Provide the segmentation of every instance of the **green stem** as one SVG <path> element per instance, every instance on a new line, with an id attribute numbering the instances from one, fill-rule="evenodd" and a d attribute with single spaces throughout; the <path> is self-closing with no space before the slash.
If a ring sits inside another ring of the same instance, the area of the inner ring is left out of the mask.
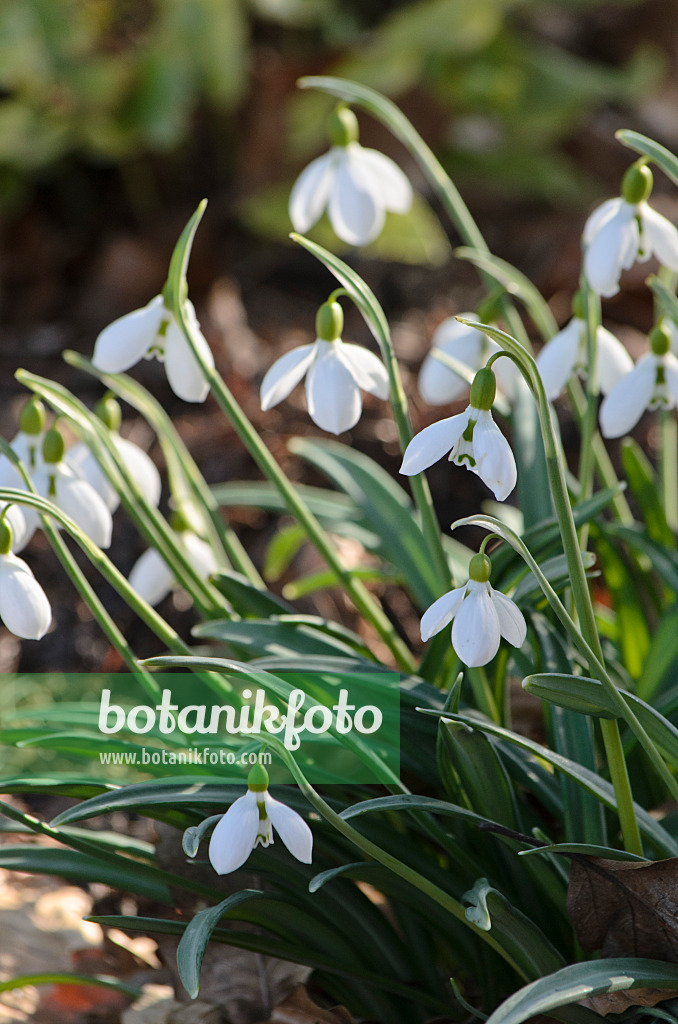
<path id="1" fill-rule="evenodd" d="M 586 294 L 586 336 L 587 370 L 586 405 L 584 416 L 580 422 L 581 432 L 579 475 L 579 500 L 583 501 L 592 495 L 593 488 L 594 458 L 593 437 L 597 433 L 598 383 L 597 360 L 597 334 L 600 323 L 600 299 L 588 288 Z M 587 550 L 589 529 L 586 522 L 580 529 L 579 538 L 579 550 Z"/>
<path id="2" fill-rule="evenodd" d="M 672 410 L 660 410 L 660 433 L 661 441 L 660 468 L 661 491 L 664 510 L 667 522 L 673 531 L 678 531 L 678 424 Z"/>
<path id="3" fill-rule="evenodd" d="M 627 767 L 617 720 L 601 719 L 601 728 L 611 780 L 614 787 L 621 830 L 627 852 L 643 856 L 642 840 L 635 813 Z"/>
<path id="4" fill-rule="evenodd" d="M 266 737 L 266 743 L 274 747 L 285 762 L 302 792 L 314 808 L 341 834 L 352 842 L 364 853 L 413 886 L 431 899 L 465 925 L 496 952 L 522 977 L 529 980 L 523 970 L 513 959 L 489 931 L 482 930 L 467 919 L 464 906 L 452 896 L 404 863 L 366 838 L 330 807 L 308 782 L 292 756 L 279 741 Z"/>
<path id="5" fill-rule="evenodd" d="M 206 533 L 216 551 L 220 545 L 233 567 L 244 575 L 256 588 L 265 589 L 265 584 L 235 532 L 221 517 L 218 504 L 198 467 L 171 420 L 159 402 L 141 385 L 125 374 L 109 375 L 98 371 L 91 362 L 78 353 L 67 350 L 63 354 L 64 360 L 69 364 L 97 378 L 109 389 L 137 409 L 152 426 L 158 437 L 165 456 L 171 492 L 179 497 L 182 478 L 186 481 L 201 513 Z"/>

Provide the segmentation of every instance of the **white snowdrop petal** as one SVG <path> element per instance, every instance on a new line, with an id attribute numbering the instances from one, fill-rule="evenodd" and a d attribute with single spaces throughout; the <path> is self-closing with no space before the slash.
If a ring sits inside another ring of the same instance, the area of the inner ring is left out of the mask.
<path id="1" fill-rule="evenodd" d="M 349 369 L 359 387 L 381 399 L 389 398 L 389 383 L 387 370 L 383 363 L 375 354 L 359 345 L 349 343 L 339 342 L 338 349 L 340 358 Z"/>
<path id="2" fill-rule="evenodd" d="M 331 433 L 338 434 L 350 429 L 358 422 L 362 409 L 362 401 L 360 391 L 351 372 L 336 355 L 329 346 L 313 363 L 306 378 L 306 393 L 309 415 L 318 426 Z"/>
<path id="3" fill-rule="evenodd" d="M 72 519 L 95 544 L 104 549 L 110 546 L 112 531 L 112 521 L 111 514 L 103 498 L 85 481 L 58 471 L 56 478 L 56 503 L 62 511 Z"/>
<path id="4" fill-rule="evenodd" d="M 634 365 L 631 357 L 621 342 L 609 331 L 599 325 L 596 336 L 598 377 L 601 392 L 606 395 L 615 387 L 624 376 L 632 371 Z"/>
<path id="5" fill-rule="evenodd" d="M 537 356 L 536 363 L 543 382 L 548 400 L 553 401 L 559 396 L 573 374 L 577 360 L 581 338 L 581 333 L 585 328 L 584 322 L 577 318 L 572 318 L 566 327 L 559 332 L 545 344 Z"/>
<path id="6" fill-rule="evenodd" d="M 312 857 L 313 835 L 308 825 L 296 811 L 271 797 L 267 791 L 266 796 L 266 811 L 275 829 L 286 847 L 295 858 L 303 863 L 311 863 Z"/>
<path id="7" fill-rule="evenodd" d="M 8 629 L 17 636 L 26 639 L 40 639 L 48 630 L 52 616 L 50 604 L 42 588 L 25 562 L 11 554 L 0 555 L 0 616 Z"/>
<path id="8" fill-rule="evenodd" d="M 413 193 L 409 179 L 393 160 L 376 150 L 362 147 L 358 145 L 354 151 L 356 158 L 360 160 L 361 169 L 369 174 L 373 183 L 373 194 L 380 196 L 386 209 L 399 214 L 406 214 L 411 208 Z"/>
<path id="9" fill-rule="evenodd" d="M 605 221 L 597 232 L 591 239 L 584 256 L 584 273 L 592 289 L 601 296 L 610 297 L 618 293 L 621 271 L 631 266 L 637 254 L 640 240 L 638 224 L 636 220 L 634 208 L 624 202 L 615 213 Z"/>
<path id="10" fill-rule="evenodd" d="M 31 538 L 33 531 L 30 526 L 25 513 L 34 511 L 18 505 L 10 505 L 6 502 L 0 502 L 0 511 L 7 510 L 4 514 L 4 520 L 11 529 L 12 537 L 11 549 L 14 554 L 23 549 Z"/>
<path id="11" fill-rule="evenodd" d="M 673 400 L 674 405 L 678 405 L 678 359 L 671 351 L 663 357 L 665 379 L 668 391 Z"/>
<path id="12" fill-rule="evenodd" d="M 128 581 L 133 590 L 151 606 L 159 604 L 170 592 L 176 583 L 171 570 L 160 553 L 154 548 L 148 548 L 138 559 L 131 570 Z"/>
<path id="13" fill-rule="evenodd" d="M 442 405 L 456 400 L 468 391 L 469 386 L 466 381 L 434 356 L 435 349 L 440 350 L 466 366 L 472 371 L 479 369 L 483 361 L 483 339 L 479 332 L 460 323 L 452 317 L 440 324 L 432 336 L 432 349 L 424 359 L 418 379 L 418 390 L 424 401 L 431 405 Z M 465 318 L 474 318 L 474 313 L 462 314 Z"/>
<path id="14" fill-rule="evenodd" d="M 598 207 L 592 213 L 587 220 L 583 232 L 583 240 L 585 244 L 589 244 L 593 238 L 607 221 L 618 212 L 625 202 L 621 197 L 616 197 L 605 201 Z"/>
<path id="15" fill-rule="evenodd" d="M 209 384 L 182 330 L 172 315 L 168 324 L 165 336 L 165 349 L 164 362 L 167 379 L 174 393 L 185 401 L 197 403 L 205 401 L 209 391 Z M 203 359 L 213 368 L 214 360 L 208 344 L 197 324 L 194 311 L 187 310 L 188 319 L 192 322 L 193 329 L 192 333 Z"/>
<path id="16" fill-rule="evenodd" d="M 644 203 L 641 207 L 641 218 L 645 239 L 651 252 L 656 256 L 659 262 L 673 271 L 678 273 L 678 229 L 665 217 Z"/>
<path id="17" fill-rule="evenodd" d="M 326 154 L 312 161 L 298 177 L 291 191 L 289 202 L 289 216 L 295 230 L 303 235 L 319 220 L 328 201 L 332 182 L 334 165 L 336 161 L 336 152 L 332 150 Z"/>
<path id="18" fill-rule="evenodd" d="M 357 246 L 367 245 L 377 237 L 382 230 L 385 218 L 384 207 L 378 194 L 373 194 L 370 176 L 362 172 L 359 162 L 348 146 L 337 161 L 330 195 L 328 212 L 332 226 L 338 237 L 349 244 Z"/>
<path id="19" fill-rule="evenodd" d="M 422 641 L 426 642 L 432 636 L 441 631 L 455 616 L 463 600 L 467 589 L 465 585 L 447 593 L 433 603 L 422 616 L 420 627 Z"/>
<path id="20" fill-rule="evenodd" d="M 145 451 L 132 441 L 115 434 L 113 438 L 113 442 L 128 471 L 134 480 L 141 493 L 148 503 L 157 507 L 161 498 L 162 482 L 159 472 L 153 461 Z"/>
<path id="21" fill-rule="evenodd" d="M 481 411 L 473 432 L 473 453 L 476 460 L 476 471 L 481 478 L 494 493 L 498 501 L 504 501 L 515 487 L 517 480 L 517 469 L 511 446 L 495 423 L 489 411 Z"/>
<path id="22" fill-rule="evenodd" d="M 491 599 L 498 617 L 501 635 L 506 640 L 515 647 L 520 648 L 525 641 L 527 630 L 526 622 L 522 613 L 513 601 L 499 591 L 492 590 Z"/>
<path id="23" fill-rule="evenodd" d="M 94 455 L 84 443 L 80 442 L 72 447 L 66 454 L 64 461 L 73 469 L 77 476 L 86 481 L 101 497 L 112 514 L 116 510 L 120 502 L 120 498 L 117 492 L 106 476 Z"/>
<path id="24" fill-rule="evenodd" d="M 402 474 L 410 476 L 421 472 L 449 453 L 461 437 L 469 421 L 469 408 L 464 412 L 439 421 L 425 428 L 416 435 L 409 444 L 405 452 L 400 470 Z"/>
<path id="25" fill-rule="evenodd" d="M 105 328 L 97 337 L 92 360 L 93 365 L 102 372 L 111 373 L 120 373 L 130 368 L 144 356 L 156 337 L 164 317 L 169 315 L 164 306 L 162 296 L 156 296 L 149 304 L 116 320 Z"/>
<path id="26" fill-rule="evenodd" d="M 256 799 L 257 794 L 249 790 L 246 794 L 235 801 L 217 824 L 212 834 L 209 846 L 209 858 L 213 867 L 218 874 L 230 873 L 244 864 L 254 847 L 259 826 L 259 814 Z"/>
<path id="27" fill-rule="evenodd" d="M 487 664 L 496 655 L 500 641 L 500 628 L 498 616 L 487 589 L 487 584 L 479 584 L 469 580 L 470 593 L 463 601 L 454 619 L 452 630 L 452 644 L 460 660 L 469 667 L 477 667 Z"/>
<path id="28" fill-rule="evenodd" d="M 261 407 L 263 411 L 267 411 L 286 398 L 301 380 L 307 371 L 315 355 L 316 346 L 312 344 L 298 347 L 286 353 L 274 362 L 265 375 L 262 382 L 260 391 Z"/>
<path id="29" fill-rule="evenodd" d="M 648 406 L 653 395 L 656 382 L 656 357 L 647 352 L 638 362 L 632 371 L 625 376 L 610 392 L 601 404 L 599 420 L 602 434 L 608 438 L 618 437 L 628 433 L 636 424 Z"/>
<path id="30" fill-rule="evenodd" d="M 219 566 L 211 547 L 206 541 L 190 530 L 181 531 L 180 538 L 193 566 L 201 577 L 206 578 L 218 570 Z"/>

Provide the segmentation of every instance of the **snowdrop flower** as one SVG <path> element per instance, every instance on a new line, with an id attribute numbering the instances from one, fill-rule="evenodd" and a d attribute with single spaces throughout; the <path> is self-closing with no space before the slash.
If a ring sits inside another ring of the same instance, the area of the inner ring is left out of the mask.
<path id="1" fill-rule="evenodd" d="M 470 403 L 465 412 L 442 420 L 424 429 L 412 439 L 405 452 L 400 472 L 409 476 L 422 472 L 449 452 L 449 460 L 476 473 L 493 492 L 498 501 L 506 500 L 517 482 L 517 469 L 511 448 L 492 418 L 491 410 L 496 391 L 496 382 L 492 369 L 483 368 L 476 374 L 471 388 Z"/>
<path id="2" fill-rule="evenodd" d="M 358 141 L 358 123 L 354 113 L 341 104 L 329 118 L 329 130 L 333 145 L 328 153 L 312 161 L 295 182 L 289 199 L 289 216 L 296 231 L 304 234 L 318 221 L 326 207 L 332 227 L 337 236 L 350 245 L 363 246 L 377 238 L 383 228 L 386 210 L 405 215 L 409 211 L 412 200 L 412 190 L 408 178 L 392 160 L 375 150 L 362 147 Z"/>
<path id="3" fill-rule="evenodd" d="M 671 409 L 678 405 L 678 358 L 670 350 L 671 336 L 668 328 L 661 324 L 650 333 L 651 352 L 645 354 L 631 370 L 604 399 L 600 409 L 600 424 L 602 434 L 608 438 L 620 437 L 632 430 L 646 409 L 664 408 Z"/>
<path id="4" fill-rule="evenodd" d="M 204 376 L 181 327 L 177 322 L 173 313 L 165 304 L 163 295 L 158 295 L 144 307 L 123 316 L 106 327 L 97 338 L 91 363 L 103 373 L 122 373 L 142 359 L 155 357 L 164 364 L 168 382 L 176 395 L 188 402 L 203 402 L 209 391 L 209 385 Z M 208 343 L 202 334 L 192 303 L 186 298 L 183 308 L 193 336 L 204 360 L 213 368 L 214 362 Z"/>
<path id="5" fill-rule="evenodd" d="M 147 454 L 136 444 L 120 436 L 121 412 L 119 404 L 110 394 L 96 405 L 95 412 L 108 428 L 110 432 L 110 438 L 141 494 L 150 505 L 158 506 L 161 494 L 161 480 L 156 466 Z M 100 494 L 112 514 L 116 510 L 120 502 L 120 496 L 109 480 L 93 453 L 86 444 L 80 442 L 68 450 L 64 459 L 81 478 L 85 480 Z"/>
<path id="6" fill-rule="evenodd" d="M 5 517 L 0 520 L 0 615 L 6 627 L 15 635 L 24 639 L 40 639 L 47 631 L 50 625 L 52 616 L 50 604 L 44 592 L 26 562 L 12 554 L 12 530 Z"/>
<path id="7" fill-rule="evenodd" d="M 34 477 L 34 485 L 38 493 L 58 506 L 100 548 L 110 547 L 112 529 L 112 519 L 108 508 L 103 499 L 87 481 L 80 478 L 64 459 L 65 449 L 63 438 L 58 430 L 50 429 L 46 434 L 42 452 L 43 464 Z"/>
<path id="8" fill-rule="evenodd" d="M 645 262 L 654 254 L 659 262 L 678 273 L 678 231 L 674 225 L 646 204 L 653 185 L 652 172 L 642 160 L 633 164 L 625 174 L 622 184 L 622 196 L 605 202 L 593 212 L 586 222 L 583 235 L 584 249 L 584 274 L 594 292 L 605 297 L 614 296 L 619 290 L 619 280 L 622 271 L 630 268 L 636 261 Z"/>
<path id="9" fill-rule="evenodd" d="M 442 322 L 435 331 L 432 338 L 432 348 L 423 361 L 418 380 L 418 390 L 423 400 L 430 405 L 443 405 L 455 401 L 465 394 L 468 388 L 467 382 L 433 354 L 437 349 L 463 364 L 471 371 L 476 371 L 485 365 L 489 357 L 500 350 L 499 346 L 479 330 L 460 323 L 456 317 L 450 317 Z M 509 400 L 513 400 L 520 372 L 510 359 L 497 360 L 495 371 L 499 388 Z M 473 313 L 459 314 L 462 319 L 478 319 Z M 482 313 L 477 315 L 482 319 Z"/>
<path id="10" fill-rule="evenodd" d="M 389 384 L 386 369 L 377 356 L 361 346 L 342 342 L 343 312 L 338 302 L 328 301 L 321 306 L 316 317 L 316 343 L 297 347 L 279 358 L 265 374 L 261 387 L 261 408 L 266 411 L 285 399 L 306 374 L 307 407 L 312 420 L 321 428 L 335 434 L 351 429 L 359 420 L 362 409 L 361 388 L 383 399 L 388 398 Z"/>
<path id="11" fill-rule="evenodd" d="M 31 477 L 43 466 L 42 453 L 47 414 L 44 404 L 34 396 L 23 407 L 20 417 L 20 430 L 9 444 Z M 33 509 L 24 506 L 12 505 L 4 515 L 13 532 L 12 548 L 14 552 L 21 550 L 29 541 L 40 524 L 39 514 Z M 23 478 L 10 460 L 4 455 L 0 455 L 0 487 L 9 487 L 23 490 L 27 489 Z"/>
<path id="12" fill-rule="evenodd" d="M 235 801 L 218 823 L 212 835 L 209 847 L 209 859 L 216 872 L 221 875 L 234 871 L 245 863 L 253 849 L 258 845 L 268 847 L 273 841 L 273 827 L 294 857 L 303 863 L 311 863 L 313 838 L 310 828 L 297 812 L 270 796 L 268 792 L 268 774 L 263 766 L 257 764 L 248 774 L 248 792 Z"/>
<path id="13" fill-rule="evenodd" d="M 536 360 L 549 402 L 556 400 L 574 373 L 585 378 L 587 371 L 586 314 L 583 294 L 577 293 L 573 305 L 574 315 L 567 325 L 544 345 Z M 601 393 L 606 394 L 633 368 L 633 361 L 621 342 L 610 331 L 599 325 L 596 334 L 597 362 L 597 373 Z"/>
<path id="14" fill-rule="evenodd" d="M 169 566 L 157 548 L 149 548 L 138 559 L 132 569 L 128 581 L 134 590 L 151 606 L 159 604 L 178 584 Z M 191 530 L 187 522 L 180 513 L 172 513 L 171 524 L 188 560 L 202 578 L 208 579 L 211 574 L 218 571 L 219 565 L 210 546 Z"/>
<path id="15" fill-rule="evenodd" d="M 491 570 L 491 561 L 485 554 L 476 554 L 470 561 L 468 582 L 463 586 L 449 592 L 437 600 L 425 613 L 421 621 L 421 637 L 424 642 L 452 622 L 451 638 L 454 649 L 461 661 L 469 667 L 477 667 L 487 664 L 496 655 L 502 637 L 515 647 L 521 647 L 526 637 L 526 623 L 522 614 L 513 601 L 491 587 L 489 581 Z"/>

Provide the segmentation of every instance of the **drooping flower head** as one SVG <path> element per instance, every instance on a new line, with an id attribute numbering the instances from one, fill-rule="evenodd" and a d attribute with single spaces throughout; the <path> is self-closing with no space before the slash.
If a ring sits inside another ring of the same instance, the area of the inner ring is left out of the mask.
<path id="1" fill-rule="evenodd" d="M 96 339 L 92 363 L 101 372 L 114 374 L 124 372 L 143 358 L 156 358 L 163 363 L 170 387 L 178 397 L 190 402 L 204 402 L 209 391 L 209 385 L 179 323 L 167 304 L 164 293 L 155 297 L 144 307 L 122 316 L 107 326 Z M 201 331 L 192 302 L 186 298 L 183 303 L 183 310 L 194 340 L 207 364 L 213 368 L 214 362 L 210 348 Z"/>
<path id="2" fill-rule="evenodd" d="M 441 405 L 448 404 L 462 397 L 468 389 L 467 381 L 434 355 L 438 351 L 452 358 L 474 373 L 485 365 L 489 357 L 500 350 L 499 345 L 478 329 L 464 324 L 460 320 L 479 320 L 484 323 L 490 323 L 495 312 L 493 303 L 489 303 L 487 309 L 479 308 L 477 314 L 465 313 L 445 319 L 434 331 L 431 349 L 423 361 L 418 378 L 418 390 L 423 400 L 430 405 Z M 498 386 L 510 401 L 514 399 L 516 385 L 520 374 L 513 362 L 508 359 L 497 360 L 495 372 Z"/>
<path id="3" fill-rule="evenodd" d="M 620 381 L 604 400 L 600 409 L 600 425 L 602 434 L 609 439 L 629 433 L 647 409 L 672 409 L 678 405 L 678 357 L 670 350 L 672 337 L 669 326 L 664 322 L 653 329 L 650 335 L 651 351 L 642 356 L 634 366 Z"/>
<path id="4" fill-rule="evenodd" d="M 112 531 L 112 518 L 106 503 L 93 486 L 79 476 L 64 459 L 65 447 L 63 438 L 59 430 L 53 427 L 46 432 L 42 450 L 42 467 L 36 472 L 33 483 L 38 493 L 58 506 L 100 548 L 110 547 Z"/>
<path id="5" fill-rule="evenodd" d="M 527 627 L 524 617 L 514 602 L 490 586 L 491 560 L 484 554 L 478 554 L 472 557 L 469 566 L 469 579 L 465 585 L 442 596 L 426 611 L 421 621 L 421 637 L 424 642 L 452 622 L 451 638 L 453 647 L 461 661 L 469 667 L 477 667 L 487 664 L 496 655 L 502 637 L 515 647 L 521 647 L 525 640 Z"/>
<path id="6" fill-rule="evenodd" d="M 400 472 L 408 476 L 421 472 L 449 453 L 449 460 L 476 473 L 494 493 L 497 500 L 504 501 L 514 488 L 517 480 L 517 469 L 511 448 L 492 418 L 491 410 L 496 392 L 496 380 L 492 369 L 483 368 L 477 372 L 471 388 L 470 403 L 465 412 L 430 425 L 414 437 L 406 449 Z"/>
<path id="7" fill-rule="evenodd" d="M 582 292 L 577 292 L 573 302 L 573 316 L 567 325 L 547 342 L 538 354 L 536 361 L 549 401 L 554 401 L 560 394 L 572 376 L 576 374 L 585 378 L 588 370 L 587 361 L 587 331 L 585 298 Z M 622 377 L 632 369 L 633 361 L 621 342 L 600 324 L 596 330 L 597 373 L 600 390 L 603 394 L 609 393 Z"/>
<path id="8" fill-rule="evenodd" d="M 52 616 L 50 604 L 42 588 L 35 578 L 27 563 L 12 553 L 12 530 L 5 515 L 0 520 L 0 615 L 6 627 L 17 636 L 24 639 L 40 639 L 47 631 L 50 625 Z"/>
<path id="9" fill-rule="evenodd" d="M 358 123 L 354 113 L 341 103 L 330 117 L 328 125 L 332 146 L 328 153 L 312 161 L 295 182 L 290 196 L 289 215 L 295 230 L 304 234 L 317 222 L 326 207 L 333 230 L 339 238 L 351 245 L 364 246 L 377 238 L 383 228 L 386 210 L 401 214 L 409 212 L 412 199 L 412 189 L 407 177 L 392 160 L 375 150 L 362 147 L 358 141 Z"/>
<path id="10" fill-rule="evenodd" d="M 42 447 L 45 435 L 47 413 L 43 402 L 33 395 L 21 410 L 19 425 L 19 431 L 10 443 L 10 447 L 22 462 L 29 476 L 33 476 L 42 467 Z M 29 542 L 40 522 L 39 514 L 33 509 L 24 506 L 12 505 L 7 510 L 5 517 L 12 530 L 12 551 L 19 551 Z M 23 478 L 10 459 L 3 454 L 0 458 L 0 487 L 9 487 L 23 490 L 27 489 Z"/>
<path id="11" fill-rule="evenodd" d="M 110 431 L 110 438 L 120 457 L 144 498 L 152 505 L 157 506 L 161 496 L 161 480 L 157 468 L 146 452 L 134 443 L 120 436 L 119 432 L 122 416 L 120 406 L 109 392 L 97 403 L 94 412 Z M 99 493 L 112 513 L 116 510 L 120 502 L 120 496 L 109 480 L 95 456 L 85 443 L 79 442 L 66 452 L 66 462 Z"/>
<path id="12" fill-rule="evenodd" d="M 151 607 L 159 604 L 178 584 L 170 567 L 158 549 L 152 547 L 145 550 L 135 563 L 130 573 L 128 583 Z M 170 524 L 188 560 L 201 578 L 208 579 L 211 574 L 218 571 L 219 565 L 211 546 L 194 532 L 187 518 L 180 511 L 174 511 L 170 518 Z"/>
<path id="13" fill-rule="evenodd" d="M 385 367 L 376 355 L 359 345 L 343 342 L 341 335 L 343 328 L 343 310 L 337 301 L 328 301 L 321 306 L 316 317 L 316 343 L 297 347 L 279 358 L 268 370 L 261 384 L 261 406 L 263 411 L 267 411 L 286 398 L 305 375 L 307 407 L 312 420 L 321 428 L 335 434 L 351 429 L 359 420 L 362 410 L 361 388 L 384 400 L 389 394 L 388 376 Z"/>
<path id="14" fill-rule="evenodd" d="M 209 858 L 217 874 L 225 874 L 233 871 L 245 863 L 253 849 L 258 845 L 267 847 L 274 841 L 273 832 L 274 828 L 292 855 L 303 863 L 311 863 L 313 838 L 310 828 L 297 812 L 270 796 L 268 789 L 269 778 L 266 769 L 259 764 L 249 771 L 247 793 L 236 800 L 218 823 L 212 835 L 209 847 Z"/>
<path id="15" fill-rule="evenodd" d="M 633 164 L 627 171 L 622 182 L 622 196 L 605 202 L 593 212 L 586 222 L 583 235 L 584 247 L 584 274 L 592 290 L 603 297 L 610 297 L 618 294 L 621 271 L 629 269 L 636 261 L 645 262 L 654 254 L 660 263 L 678 273 L 678 231 L 672 223 L 647 204 L 653 185 L 653 174 L 642 159 Z"/>

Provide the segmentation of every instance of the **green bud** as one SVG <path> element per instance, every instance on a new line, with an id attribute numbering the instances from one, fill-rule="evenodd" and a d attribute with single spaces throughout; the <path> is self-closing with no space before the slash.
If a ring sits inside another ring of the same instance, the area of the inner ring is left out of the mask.
<path id="1" fill-rule="evenodd" d="M 572 312 L 574 317 L 581 320 L 587 320 L 587 305 L 585 293 L 581 290 L 578 290 L 575 294 L 572 304 Z"/>
<path id="2" fill-rule="evenodd" d="M 652 352 L 655 356 L 664 356 L 669 352 L 671 344 L 671 335 L 668 329 L 662 320 L 658 325 L 654 327 L 649 336 L 649 339 Z"/>
<path id="3" fill-rule="evenodd" d="M 489 557 L 484 554 L 476 554 L 471 559 L 469 565 L 469 578 L 474 581 L 483 583 L 489 581 L 491 573 L 491 562 Z"/>
<path id="4" fill-rule="evenodd" d="M 316 334 L 318 339 L 330 342 L 339 339 L 343 330 L 344 322 L 343 310 L 341 306 L 338 302 L 325 302 L 318 310 L 316 317 Z"/>
<path id="5" fill-rule="evenodd" d="M 630 166 L 623 177 L 621 191 L 623 199 L 628 203 L 635 205 L 648 199 L 651 193 L 653 185 L 653 176 L 651 170 L 643 160 L 639 160 Z"/>
<path id="6" fill-rule="evenodd" d="M 343 104 L 339 104 L 328 118 L 328 131 L 332 145 L 342 147 L 358 141 L 359 135 L 359 128 L 357 118 L 351 109 Z"/>
<path id="7" fill-rule="evenodd" d="M 62 436 L 58 429 L 52 428 L 46 433 L 43 445 L 43 458 L 46 463 L 56 464 L 60 462 L 63 458 L 65 450 L 65 444 Z"/>
<path id="8" fill-rule="evenodd" d="M 20 429 L 23 433 L 31 435 L 39 435 L 44 431 L 46 423 L 46 408 L 40 399 L 34 396 L 24 405 L 20 415 Z"/>
<path id="9" fill-rule="evenodd" d="M 489 411 L 492 407 L 496 393 L 496 379 L 492 370 L 487 368 L 481 368 L 476 374 L 472 383 L 470 393 L 470 405 L 474 408 L 483 411 Z"/>
<path id="10" fill-rule="evenodd" d="M 187 516 L 182 510 L 176 509 L 171 512 L 169 519 L 170 526 L 177 533 L 185 532 L 191 530 L 191 525 Z"/>
<path id="11" fill-rule="evenodd" d="M 13 536 L 11 528 L 5 519 L 0 519 L 0 555 L 6 555 L 10 552 L 13 539 Z"/>
<path id="12" fill-rule="evenodd" d="M 247 782 L 249 789 L 255 792 L 264 792 L 268 789 L 269 781 L 269 775 L 263 765 L 257 764 L 249 771 Z"/>
<path id="13" fill-rule="evenodd" d="M 111 431 L 117 432 L 120 427 L 122 419 L 122 413 L 119 403 L 109 391 L 96 405 L 94 410 L 95 414 L 105 425 Z"/>

